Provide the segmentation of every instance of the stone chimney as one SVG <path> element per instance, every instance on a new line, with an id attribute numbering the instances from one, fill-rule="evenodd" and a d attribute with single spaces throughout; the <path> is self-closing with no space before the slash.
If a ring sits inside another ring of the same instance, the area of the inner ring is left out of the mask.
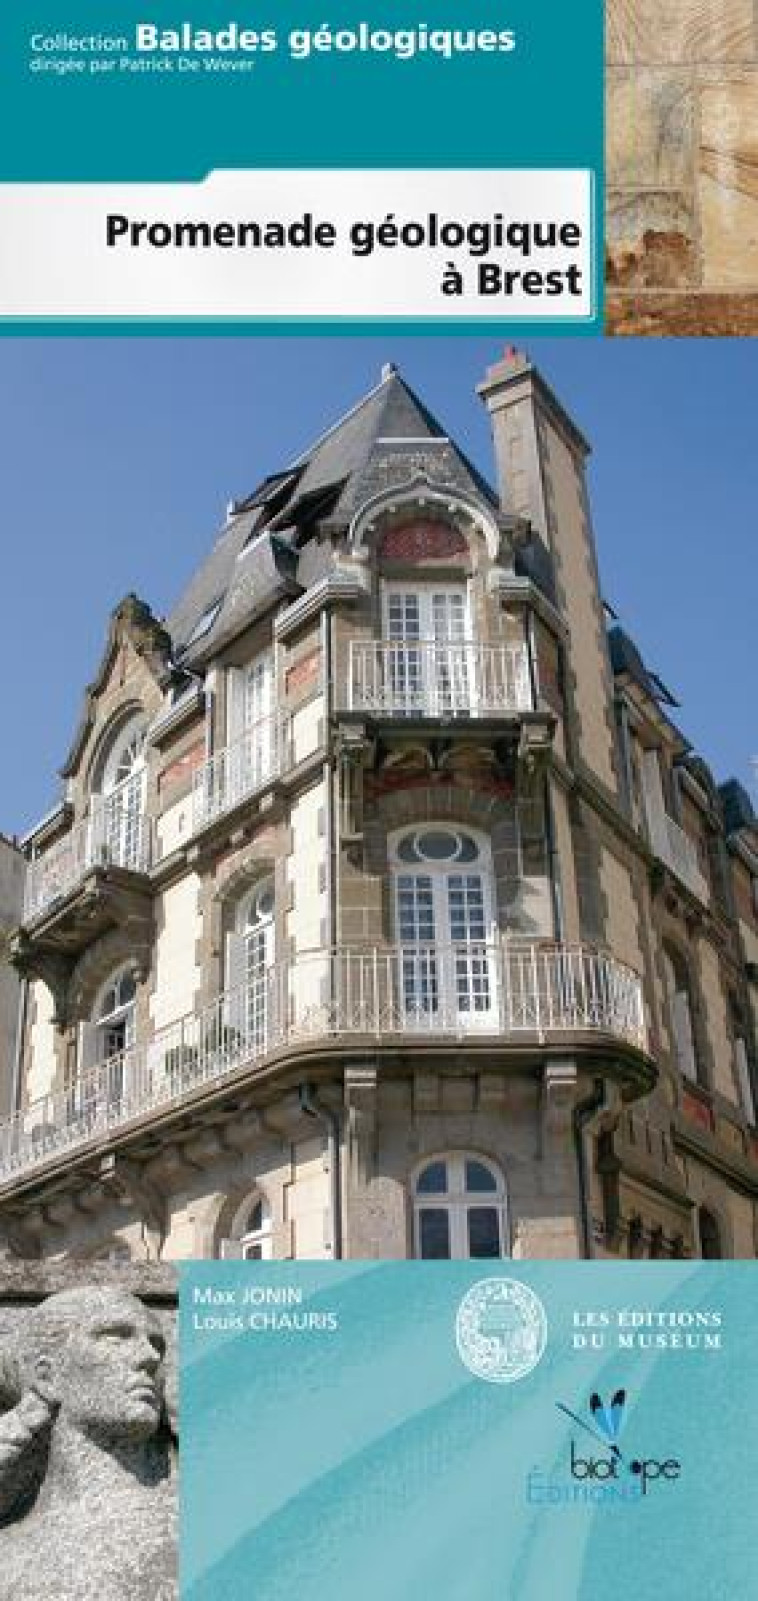
<path id="1" fill-rule="evenodd" d="M 582 757 L 611 792 L 617 790 L 612 712 L 613 699 L 612 682 L 586 480 L 586 462 L 591 447 L 527 355 L 509 345 L 500 360 L 490 367 L 478 389 L 491 417 L 498 489 L 503 510 L 528 518 L 537 537 L 542 540 L 552 556 L 558 602 L 569 631 L 568 660 L 573 680 L 569 688 L 575 711 L 575 732 Z"/>

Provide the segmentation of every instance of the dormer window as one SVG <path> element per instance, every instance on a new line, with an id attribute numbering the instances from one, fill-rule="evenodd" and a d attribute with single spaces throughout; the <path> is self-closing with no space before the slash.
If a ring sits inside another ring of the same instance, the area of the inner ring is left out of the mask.
<path id="1" fill-rule="evenodd" d="M 477 702 L 477 661 L 471 638 L 468 589 L 466 585 L 414 585 L 387 583 L 384 595 L 385 637 L 389 651 L 389 673 L 392 697 L 396 708 L 410 715 L 430 717 L 473 713 Z"/>
<path id="2" fill-rule="evenodd" d="M 182 655 L 192 646 L 197 643 L 209 633 L 216 621 L 220 612 L 223 597 L 216 599 L 204 609 L 183 646 Z"/>

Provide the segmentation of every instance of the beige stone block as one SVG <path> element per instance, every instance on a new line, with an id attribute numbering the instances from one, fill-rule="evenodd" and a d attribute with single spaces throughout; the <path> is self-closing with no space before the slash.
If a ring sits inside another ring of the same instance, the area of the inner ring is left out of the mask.
<path id="1" fill-rule="evenodd" d="M 607 26 L 606 54 L 608 62 L 614 64 L 642 62 L 648 63 L 727 62 L 754 60 L 756 53 L 756 19 L 753 0 L 607 0 L 606 10 Z"/>
<path id="2" fill-rule="evenodd" d="M 702 86 L 700 97 L 700 142 L 698 154 L 698 189 L 705 285 L 727 288 L 755 288 L 758 284 L 758 72 L 751 72 L 736 80 Z"/>
<path id="3" fill-rule="evenodd" d="M 694 163 L 694 97 L 692 75 L 684 70 L 637 67 L 631 69 L 609 69 L 607 77 L 606 180 L 609 187 L 673 189 L 687 188 L 691 182 Z"/>

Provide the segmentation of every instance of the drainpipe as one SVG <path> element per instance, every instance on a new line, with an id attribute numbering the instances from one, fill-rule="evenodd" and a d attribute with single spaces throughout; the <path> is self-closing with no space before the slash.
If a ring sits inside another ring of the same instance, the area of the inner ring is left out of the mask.
<path id="1" fill-rule="evenodd" d="M 330 1175 L 330 1201 L 332 1245 L 332 1259 L 341 1260 L 343 1252 L 340 1163 L 340 1121 L 338 1113 L 323 1104 L 317 1097 L 312 1085 L 304 1083 L 299 1086 L 298 1094 L 301 1110 L 308 1116 L 320 1122 L 326 1128 Z"/>
<path id="2" fill-rule="evenodd" d="M 617 1111 L 618 1091 L 615 1085 L 610 1085 L 606 1079 L 595 1079 L 592 1094 L 574 1108 L 572 1120 L 577 1161 L 581 1214 L 583 1257 L 591 1260 L 595 1255 L 592 1224 L 589 1175 L 590 1171 L 588 1150 L 590 1137 L 602 1115 Z"/>
<path id="3" fill-rule="evenodd" d="M 532 701 L 532 710 L 536 712 L 538 708 L 538 686 L 536 666 L 536 642 L 533 613 L 531 607 L 526 607 L 524 611 L 523 628 Z"/>

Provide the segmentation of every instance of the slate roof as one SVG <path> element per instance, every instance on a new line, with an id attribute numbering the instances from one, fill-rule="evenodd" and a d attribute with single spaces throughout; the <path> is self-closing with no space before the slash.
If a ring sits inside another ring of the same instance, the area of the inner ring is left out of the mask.
<path id="1" fill-rule="evenodd" d="M 615 626 L 608 632 L 608 643 L 612 667 L 615 674 L 621 675 L 627 673 L 655 701 L 670 707 L 676 707 L 680 704 L 657 675 L 647 668 L 637 647 L 627 633 L 619 626 Z"/>
<path id="2" fill-rule="evenodd" d="M 423 471 L 433 479 L 483 500 L 490 508 L 498 504 L 491 487 L 394 368 L 385 369 L 381 382 L 290 465 L 270 473 L 247 498 L 235 505 L 229 521 L 167 620 L 177 658 L 191 664 L 211 655 L 221 642 L 279 595 L 299 593 L 320 576 L 325 554 L 311 548 L 298 553 L 305 534 L 323 517 L 345 525 L 364 502 L 383 489 L 407 481 Z M 202 626 L 210 614 L 211 626 Z"/>
<path id="3" fill-rule="evenodd" d="M 728 834 L 745 828 L 754 829 L 758 824 L 750 796 L 744 786 L 737 779 L 733 778 L 719 786 L 724 813 L 725 826 Z"/>

